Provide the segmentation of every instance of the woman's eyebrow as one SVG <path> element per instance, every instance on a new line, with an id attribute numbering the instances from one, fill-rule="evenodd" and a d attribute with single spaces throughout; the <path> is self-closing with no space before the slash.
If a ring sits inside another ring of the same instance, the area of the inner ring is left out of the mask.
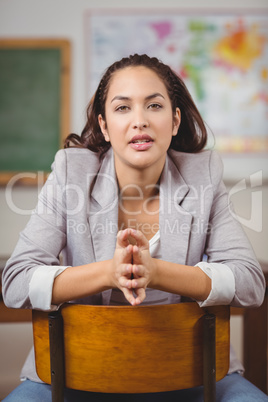
<path id="1" fill-rule="evenodd" d="M 146 100 L 150 100 L 157 97 L 163 97 L 161 98 L 165 99 L 163 95 L 162 94 L 157 92 L 147 96 L 145 99 Z M 121 100 L 119 101 L 126 100 L 132 100 L 130 99 L 132 98 L 125 96 L 118 95 L 114 97 L 111 101 L 111 103 L 116 100 Z"/>
<path id="2" fill-rule="evenodd" d="M 116 100 L 128 100 L 132 99 L 126 96 L 122 96 L 118 95 L 119 96 L 115 96 L 111 101 L 111 103 Z"/>
<path id="3" fill-rule="evenodd" d="M 157 97 L 163 97 L 161 98 L 165 99 L 163 95 L 160 93 L 155 93 L 151 95 L 150 95 L 145 98 L 146 100 L 150 100 Z"/>

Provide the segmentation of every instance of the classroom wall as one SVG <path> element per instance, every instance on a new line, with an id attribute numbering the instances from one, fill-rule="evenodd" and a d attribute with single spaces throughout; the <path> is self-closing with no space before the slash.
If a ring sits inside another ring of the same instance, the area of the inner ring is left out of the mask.
<path id="1" fill-rule="evenodd" d="M 121 0 L 77 0 L 73 1 L 59 0 L 0 0 L 0 38 L 66 38 L 70 40 L 72 48 L 71 71 L 71 106 L 70 110 L 71 118 L 71 131 L 79 133 L 84 125 L 85 107 L 89 97 L 85 92 L 85 41 L 83 20 L 85 11 L 96 8 L 108 8 L 113 9 L 130 8 L 159 9 L 163 8 L 180 9 L 224 10 L 247 9 L 263 9 L 268 10 L 268 0 L 187 0 L 187 3 L 183 0 L 137 0 L 133 1 Z M 244 223 L 245 230 L 259 259 L 268 261 L 268 249 L 267 245 L 268 231 L 268 188 L 267 184 L 268 176 L 267 156 L 253 155 L 240 155 L 234 158 L 233 156 L 222 155 L 225 169 L 224 178 L 229 190 L 233 193 L 232 198 L 238 215 Z M 7 200 L 4 188 L 0 188 L 0 256 L 8 256 L 12 251 L 18 238 L 18 233 L 22 230 L 29 218 L 30 211 L 35 205 L 39 189 L 35 187 L 17 187 L 12 191 L 11 198 Z M 9 336 L 5 336 L 5 342 L 1 352 L 0 376 L 6 380 L 0 382 L 0 400 L 4 391 L 5 382 L 12 389 L 14 376 L 9 380 L 1 374 L 7 373 L 7 365 L 2 363 L 12 355 L 12 343 L 8 343 Z M 263 173 L 263 186 L 254 189 L 250 187 L 249 176 L 259 171 Z M 247 188 L 235 192 L 235 185 L 242 179 L 246 179 Z M 241 339 L 237 336 L 232 336 L 239 355 L 241 352 Z M 261 226 L 254 227 L 256 209 L 261 216 Z M 18 363 L 14 360 L 16 367 L 8 366 L 8 371 L 11 375 L 18 372 Z M 258 204 L 253 196 L 253 191 L 258 190 Z M 26 346 L 25 354 L 29 351 Z M 3 352 L 7 353 L 3 358 Z M 11 327 L 10 332 L 14 333 Z M 238 333 L 236 329 L 233 333 Z"/>
<path id="2" fill-rule="evenodd" d="M 70 40 L 72 48 L 71 73 L 71 124 L 70 131 L 80 133 L 85 121 L 85 109 L 89 96 L 85 89 L 86 66 L 84 23 L 85 12 L 97 8 L 107 9 L 136 8 L 150 9 L 163 8 L 163 2 L 159 0 L 144 0 L 129 1 L 115 0 L 111 2 L 107 0 L 78 0 L 74 1 L 56 0 L 43 1 L 39 0 L 0 0 L 0 38 L 66 38 Z M 235 156 L 222 154 L 225 172 L 224 178 L 229 188 L 233 188 L 240 180 L 247 179 L 248 190 L 240 191 L 232 196 L 238 214 L 246 225 L 245 229 L 252 243 L 258 258 L 268 261 L 268 253 L 266 245 L 267 233 L 267 192 L 268 168 L 267 155 L 243 155 Z M 10 201 L 6 200 L 5 190 L 0 187 L 0 199 L 1 203 L 0 218 L 0 255 L 9 255 L 12 251 L 17 240 L 18 233 L 24 226 L 28 219 L 29 213 L 25 215 L 15 212 L 16 209 L 29 210 L 35 205 L 38 189 L 18 187 L 12 193 L 15 208 L 10 208 Z M 183 0 L 165 0 L 164 9 L 181 9 L 220 10 L 255 9 L 268 10 L 267 0 L 227 0 L 223 1 L 205 0 L 187 0 L 187 8 Z M 260 231 L 252 230 L 250 226 L 252 192 L 249 185 L 250 175 L 261 171 L 263 175 L 262 198 L 263 207 L 261 211 L 258 204 L 258 212 L 262 214 L 262 227 Z"/>

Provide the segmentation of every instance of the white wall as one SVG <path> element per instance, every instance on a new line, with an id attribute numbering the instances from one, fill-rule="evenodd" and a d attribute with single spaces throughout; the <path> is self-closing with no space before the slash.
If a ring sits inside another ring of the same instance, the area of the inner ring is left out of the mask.
<path id="1" fill-rule="evenodd" d="M 206 9 L 230 10 L 241 9 L 264 9 L 268 11 L 268 0 L 186 0 L 164 0 L 137 0 L 133 1 L 121 0 L 68 0 L 0 0 L 0 38 L 66 38 L 71 41 L 72 49 L 71 76 L 71 131 L 79 133 L 84 125 L 84 118 L 85 108 L 88 97 L 85 91 L 85 42 L 83 20 L 85 11 L 96 7 L 121 9 L 122 8 L 144 8 L 153 10 L 157 8 Z M 28 219 L 28 215 L 23 215 L 13 210 L 17 208 L 24 210 L 31 210 L 36 203 L 38 188 L 17 187 L 12 194 L 12 209 L 8 205 L 5 195 L 5 189 L 0 187 L 0 255 L 9 255 L 12 251 L 18 238 L 19 231 L 23 229 Z M 252 192 L 249 186 L 247 190 L 241 190 L 232 196 L 238 215 L 243 218 L 246 224 L 245 229 L 252 243 L 258 258 L 268 262 L 268 249 L 267 245 L 268 233 L 268 187 L 264 185 L 259 189 L 262 193 L 263 209 L 258 205 L 258 211 L 261 215 L 262 227 L 260 231 L 250 228 L 250 219 L 252 215 L 251 204 Z M 267 157 L 241 155 L 237 158 L 223 156 L 225 168 L 225 179 L 234 181 L 229 185 L 230 189 L 240 180 L 260 170 L 264 171 L 264 177 L 268 177 Z M 17 371 L 9 365 L 10 374 Z M 16 330 L 18 343 L 20 338 L 19 330 Z M 10 350 L 12 350 L 13 340 L 10 344 Z M 238 349 L 241 344 L 238 339 Z M 5 361 L 0 364 L 5 367 Z M 13 365 L 17 365 L 16 360 Z"/>

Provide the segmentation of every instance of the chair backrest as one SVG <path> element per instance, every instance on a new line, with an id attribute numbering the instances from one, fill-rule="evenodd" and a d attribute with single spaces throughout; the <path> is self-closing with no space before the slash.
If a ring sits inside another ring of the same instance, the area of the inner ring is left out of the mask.
<path id="1" fill-rule="evenodd" d="M 229 333 L 230 327 L 229 322 L 230 312 L 228 306 L 215 306 L 204 309 L 194 302 L 180 304 L 145 306 L 98 306 L 66 304 L 61 307 L 59 315 L 53 313 L 49 322 L 48 313 L 40 311 L 33 311 L 33 328 L 36 366 L 38 375 L 44 382 L 49 383 L 58 370 L 59 356 L 55 356 L 64 345 L 64 381 L 66 387 L 76 389 L 95 392 L 124 393 L 139 393 L 168 391 L 194 387 L 203 384 L 203 365 L 206 365 L 207 357 L 202 357 L 205 343 L 208 359 L 216 355 L 216 377 L 217 381 L 225 376 L 229 368 Z M 203 329 L 203 323 L 205 318 L 214 317 L 215 329 L 214 335 L 209 339 Z M 56 317 L 63 321 L 63 345 L 60 340 L 60 332 L 53 335 L 52 331 Z M 57 342 L 52 348 L 51 357 L 54 361 L 53 368 L 50 359 L 49 330 L 52 343 Z M 215 352 L 213 344 L 215 335 Z"/>

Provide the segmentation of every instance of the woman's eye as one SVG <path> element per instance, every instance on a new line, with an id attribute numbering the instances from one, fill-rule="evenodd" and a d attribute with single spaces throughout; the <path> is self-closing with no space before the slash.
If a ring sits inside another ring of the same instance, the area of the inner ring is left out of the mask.
<path id="1" fill-rule="evenodd" d="M 118 107 L 117 106 L 116 111 L 125 111 L 129 109 L 129 107 L 125 105 L 123 105 Z"/>
<path id="2" fill-rule="evenodd" d="M 162 107 L 162 105 L 155 103 L 152 104 L 151 105 L 150 103 L 149 108 L 154 109 L 161 109 Z"/>

